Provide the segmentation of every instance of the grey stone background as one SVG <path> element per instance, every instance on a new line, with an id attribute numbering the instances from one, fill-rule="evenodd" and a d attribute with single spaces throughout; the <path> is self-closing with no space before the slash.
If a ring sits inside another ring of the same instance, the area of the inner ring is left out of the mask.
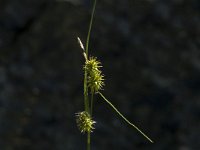
<path id="1" fill-rule="evenodd" d="M 192 150 L 200 150 L 200 45 L 200 0 L 99 0 L 97 6 L 91 38 L 91 55 L 97 56 L 103 64 L 103 71 L 106 77 L 106 86 L 103 92 L 116 106 L 126 116 L 137 125 L 154 140 L 154 144 L 149 143 L 137 132 L 129 126 L 113 112 L 113 110 L 98 97 L 95 98 L 95 105 L 94 118 L 97 122 L 96 129 L 92 136 L 92 150 Z M 79 133 L 76 126 L 74 114 L 79 111 L 83 110 L 83 101 L 82 90 L 83 72 L 82 68 L 84 60 L 76 38 L 78 35 L 85 42 L 91 10 L 91 0 L 77 1 L 68 0 L 64 2 L 24 0 L 0 0 L 0 150 L 85 150 L 85 136 Z"/>

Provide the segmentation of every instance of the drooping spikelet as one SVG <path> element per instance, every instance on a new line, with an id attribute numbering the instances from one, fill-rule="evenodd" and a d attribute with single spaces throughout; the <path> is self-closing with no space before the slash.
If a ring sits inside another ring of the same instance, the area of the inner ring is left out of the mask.
<path id="1" fill-rule="evenodd" d="M 87 82 L 88 86 L 90 89 L 91 93 L 95 93 L 99 92 L 100 89 L 101 91 L 104 85 L 104 77 L 100 69 L 102 67 L 100 62 L 94 57 L 91 57 L 87 60 L 86 60 L 84 68 L 86 70 L 88 77 Z"/>
<path id="2" fill-rule="evenodd" d="M 94 131 L 94 125 L 96 122 L 92 120 L 92 119 L 89 113 L 85 111 L 77 113 L 76 114 L 76 119 L 77 125 L 79 129 L 82 133 L 88 132 L 92 132 L 93 129 Z"/>

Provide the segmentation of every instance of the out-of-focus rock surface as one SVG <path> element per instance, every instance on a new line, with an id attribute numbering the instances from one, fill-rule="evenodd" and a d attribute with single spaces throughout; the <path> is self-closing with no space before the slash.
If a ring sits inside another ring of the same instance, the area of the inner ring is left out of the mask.
<path id="1" fill-rule="evenodd" d="M 97 96 L 95 100 L 94 118 L 97 122 L 96 129 L 92 136 L 92 150 L 130 150 L 134 149 L 147 150 L 196 150 L 200 149 L 200 42 L 200 1 L 196 0 L 102 0 L 98 2 L 91 38 L 90 47 L 91 54 L 97 56 L 103 64 L 103 71 L 106 77 L 106 86 L 103 92 L 123 113 L 153 139 L 155 143 L 151 144 L 121 119 Z M 76 38 L 78 35 L 85 43 L 91 8 L 91 1 L 62 1 L 6 0 L 0 0 L 0 150 L 85 150 L 85 136 L 80 134 L 76 126 L 74 116 L 76 112 L 83 110 L 83 101 L 82 90 L 83 72 L 82 67 L 84 59 Z"/>

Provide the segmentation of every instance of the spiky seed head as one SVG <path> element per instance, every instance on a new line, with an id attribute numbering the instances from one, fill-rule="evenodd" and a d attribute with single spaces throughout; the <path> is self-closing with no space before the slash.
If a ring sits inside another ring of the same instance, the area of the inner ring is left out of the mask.
<path id="1" fill-rule="evenodd" d="M 98 58 L 94 57 L 90 57 L 89 60 L 88 59 L 85 63 L 85 68 L 88 73 L 92 71 L 99 71 L 99 68 L 103 67 L 101 66 L 101 62 L 96 59 Z"/>
<path id="2" fill-rule="evenodd" d="M 88 87 L 90 88 L 91 92 L 97 93 L 99 91 L 103 89 L 104 83 L 104 77 L 103 79 L 104 76 L 99 73 L 95 73 L 97 74 L 88 77 Z"/>
<path id="3" fill-rule="evenodd" d="M 76 122 L 79 129 L 82 133 L 88 132 L 92 132 L 94 129 L 94 125 L 96 122 L 92 120 L 92 119 L 89 113 L 85 111 L 77 113 L 76 114 Z"/>
<path id="4" fill-rule="evenodd" d="M 91 94 L 92 92 L 96 93 L 100 91 L 98 90 L 102 90 L 104 85 L 104 77 L 100 69 L 102 66 L 100 62 L 101 61 L 98 61 L 95 57 L 91 57 L 87 60 L 86 60 L 84 68 L 86 71 L 88 75 L 88 79 L 87 84 L 88 82 L 88 87 L 90 88 Z"/>

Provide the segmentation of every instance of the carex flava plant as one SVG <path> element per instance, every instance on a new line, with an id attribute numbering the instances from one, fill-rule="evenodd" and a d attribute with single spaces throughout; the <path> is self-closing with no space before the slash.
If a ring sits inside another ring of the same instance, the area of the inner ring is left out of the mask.
<path id="1" fill-rule="evenodd" d="M 87 133 L 87 150 L 90 150 L 91 132 L 93 132 L 95 123 L 97 123 L 92 119 L 93 105 L 94 95 L 99 95 L 107 104 L 111 106 L 118 115 L 127 123 L 134 128 L 140 133 L 149 141 L 152 143 L 154 142 L 143 132 L 135 125 L 128 120 L 101 92 L 104 86 L 105 86 L 104 79 L 104 75 L 103 75 L 101 70 L 102 66 L 101 62 L 95 57 L 93 56 L 89 56 L 89 46 L 91 30 L 95 11 L 96 3 L 97 0 L 94 0 L 94 2 L 90 21 L 89 28 L 86 41 L 86 46 L 85 48 L 83 44 L 79 37 L 78 38 L 78 42 L 80 46 L 83 51 L 83 55 L 85 60 L 85 63 L 83 67 L 84 73 L 84 83 L 83 81 L 84 87 L 84 93 L 83 91 L 84 99 L 84 106 L 85 110 L 81 112 L 76 113 L 76 119 L 77 125 L 81 133 Z"/>

